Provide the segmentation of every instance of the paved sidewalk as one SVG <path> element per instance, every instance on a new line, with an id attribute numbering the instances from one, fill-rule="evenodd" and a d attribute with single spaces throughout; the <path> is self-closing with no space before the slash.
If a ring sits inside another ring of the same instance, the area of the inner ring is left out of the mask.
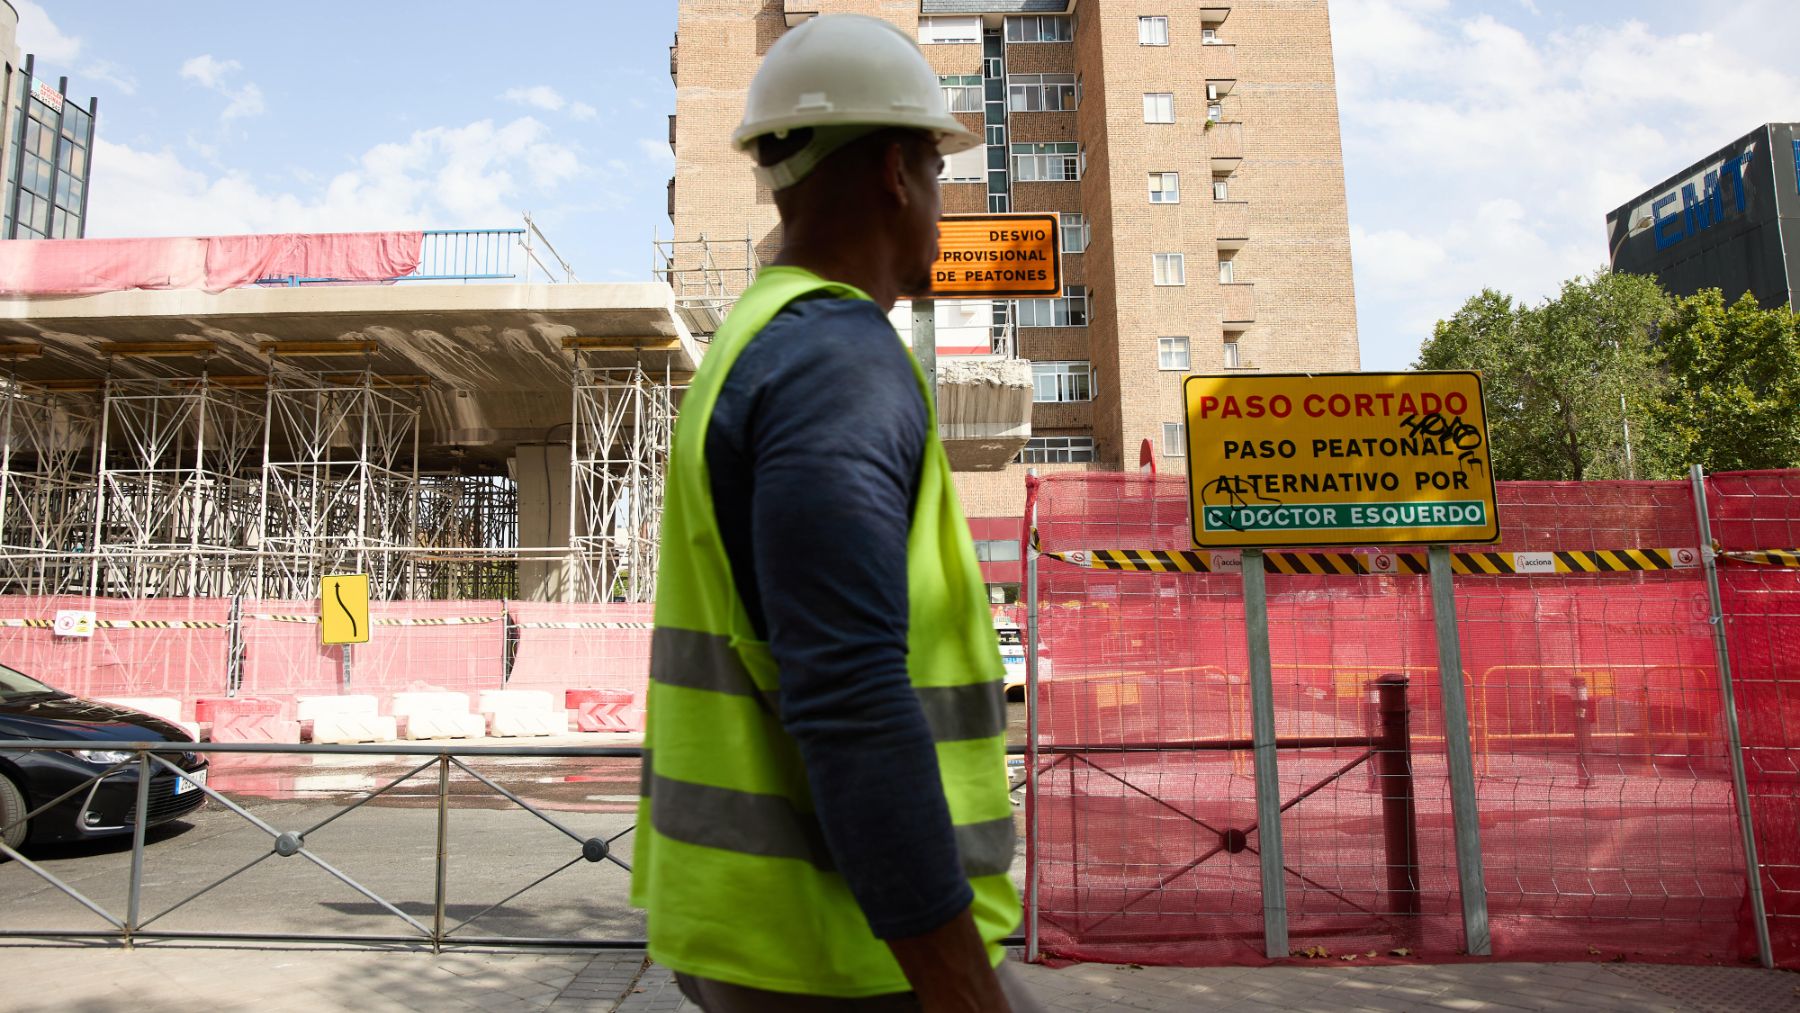
<path id="1" fill-rule="evenodd" d="M 666 969 L 648 963 L 641 952 L 453 952 L 437 956 L 410 949 L 246 948 L 158 943 L 131 951 L 101 946 L 0 943 L 0 1009 L 14 1013 L 185 1013 L 193 1009 L 271 1013 L 332 1010 L 625 1013 L 696 1009 L 683 1000 Z M 1462 964 L 1363 967 L 1149 968 L 1083 965 L 1060 969 L 1024 965 L 1019 971 L 1032 993 L 1056 1013 L 1114 1010 L 1149 1011 L 1226 1010 L 1241 1013 L 1366 1010 L 1383 1011 L 1631 1011 L 1641 1013 L 1800 1012 L 1800 974 L 1734 968 L 1623 964 Z"/>

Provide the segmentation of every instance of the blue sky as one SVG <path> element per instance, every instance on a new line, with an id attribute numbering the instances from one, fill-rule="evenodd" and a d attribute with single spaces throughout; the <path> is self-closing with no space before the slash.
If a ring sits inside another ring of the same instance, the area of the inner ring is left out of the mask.
<path id="1" fill-rule="evenodd" d="M 663 187 L 672 167 L 665 126 L 674 101 L 665 52 L 675 25 L 675 0 L 481 3 L 459 0 L 269 5 L 12 0 L 21 11 L 20 46 L 38 54 L 41 76 L 69 75 L 76 98 L 101 97 L 89 236 L 452 227 L 513 227 L 528 210 L 585 281 L 642 280 L 649 274 L 652 235 L 668 236 Z M 1433 323 L 1485 285 L 1533 302 L 1605 262 L 1604 214 L 1650 184 L 1766 120 L 1800 120 L 1800 3 L 1784 0 L 1707 4 L 1661 0 L 1333 0 L 1332 9 L 1364 368 L 1405 368 Z"/>

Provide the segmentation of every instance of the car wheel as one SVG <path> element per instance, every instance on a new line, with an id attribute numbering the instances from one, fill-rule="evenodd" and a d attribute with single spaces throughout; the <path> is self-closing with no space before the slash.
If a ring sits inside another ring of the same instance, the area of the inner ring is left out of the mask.
<path id="1" fill-rule="evenodd" d="M 23 818 L 29 810 L 23 792 L 6 776 L 0 774 L 0 829 L 0 839 L 9 847 L 17 849 L 23 845 L 29 833 L 29 824 Z"/>

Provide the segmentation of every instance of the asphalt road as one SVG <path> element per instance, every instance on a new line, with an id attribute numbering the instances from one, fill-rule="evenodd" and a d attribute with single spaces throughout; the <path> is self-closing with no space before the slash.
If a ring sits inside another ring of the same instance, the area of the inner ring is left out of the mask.
<path id="1" fill-rule="evenodd" d="M 273 853 L 273 836 L 218 801 L 147 834 L 140 921 L 151 930 L 400 935 L 417 934 L 435 920 L 439 782 L 435 762 L 399 781 L 429 758 L 217 754 L 208 785 L 274 831 L 304 833 L 306 850 L 376 897 L 370 897 L 338 879 L 303 854 L 282 857 Z M 639 774 L 637 759 L 547 758 L 469 759 L 468 766 L 543 814 L 529 812 L 471 774 L 453 767 L 447 783 L 445 929 L 474 918 L 451 938 L 477 936 L 642 939 L 642 914 L 627 905 L 629 873 L 616 862 L 584 859 L 582 841 L 609 840 L 613 857 L 629 865 Z M 130 836 L 77 844 L 34 846 L 24 852 L 31 861 L 121 920 L 129 905 Z M 106 929 L 106 923 L 19 862 L 0 862 L 0 931 Z M 1009 703 L 1009 741 L 1023 742 L 1026 707 Z M 593 736 L 555 741 L 595 745 Z M 1015 875 L 1023 870 L 1022 837 Z"/>

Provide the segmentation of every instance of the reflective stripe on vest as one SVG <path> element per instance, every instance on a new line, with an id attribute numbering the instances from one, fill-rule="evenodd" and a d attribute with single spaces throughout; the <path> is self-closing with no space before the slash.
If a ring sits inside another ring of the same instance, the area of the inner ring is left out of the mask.
<path id="1" fill-rule="evenodd" d="M 645 752 L 641 792 L 652 799 L 652 825 L 660 834 L 691 844 L 762 856 L 802 860 L 823 872 L 836 872 L 815 814 L 801 810 L 784 797 L 736 791 L 672 779 L 652 773 L 651 753 Z M 1017 842 L 1013 818 L 954 826 L 953 831 L 964 873 L 971 877 L 1007 874 L 1012 864 Z"/>
<path id="2" fill-rule="evenodd" d="M 779 715 L 778 692 L 759 688 L 725 636 L 664 626 L 653 630 L 651 679 L 667 685 L 759 698 L 771 715 Z M 1003 682 L 989 682 L 951 686 L 914 686 L 936 743 L 988 738 L 1005 733 L 1007 720 Z"/>

